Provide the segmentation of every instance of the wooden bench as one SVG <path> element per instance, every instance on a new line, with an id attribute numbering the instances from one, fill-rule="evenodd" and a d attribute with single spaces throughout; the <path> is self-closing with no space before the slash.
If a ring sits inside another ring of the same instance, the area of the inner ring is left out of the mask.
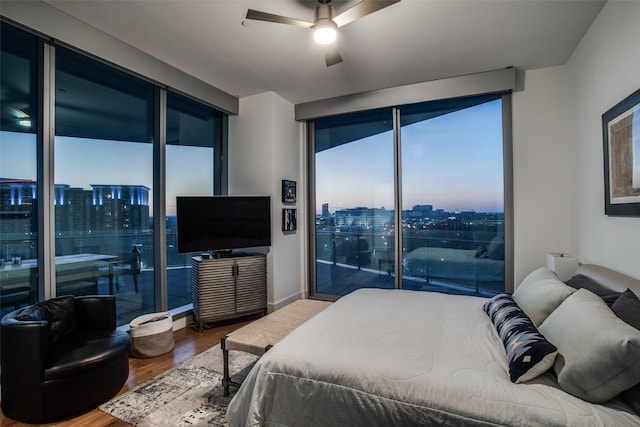
<path id="1" fill-rule="evenodd" d="M 229 350 L 243 351 L 261 356 L 284 337 L 296 328 L 329 306 L 331 302 L 303 299 L 296 301 L 245 326 L 221 338 L 221 348 L 223 352 L 223 376 L 222 383 L 224 390 L 224 396 L 229 396 L 229 390 L 230 386 L 240 387 L 241 383 L 231 380 L 229 370 Z"/>

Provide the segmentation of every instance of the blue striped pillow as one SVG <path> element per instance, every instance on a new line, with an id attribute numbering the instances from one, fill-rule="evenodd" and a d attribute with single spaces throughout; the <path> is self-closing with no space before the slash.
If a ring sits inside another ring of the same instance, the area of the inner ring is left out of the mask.
<path id="1" fill-rule="evenodd" d="M 557 348 L 552 344 L 539 332 L 530 319 L 520 308 L 509 294 L 499 294 L 487 301 L 484 305 L 484 310 L 491 319 L 503 343 L 506 352 L 511 382 L 518 383 L 529 381 L 544 373 L 553 366 L 557 353 Z"/>

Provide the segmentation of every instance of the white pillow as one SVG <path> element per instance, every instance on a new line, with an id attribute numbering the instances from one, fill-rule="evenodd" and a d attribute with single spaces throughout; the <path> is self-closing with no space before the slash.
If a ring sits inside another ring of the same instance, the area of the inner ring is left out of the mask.
<path id="1" fill-rule="evenodd" d="M 542 267 L 530 273 L 521 283 L 514 292 L 512 296 L 514 300 L 518 305 L 529 317 L 536 327 L 542 323 L 552 311 L 556 309 L 560 304 L 576 290 L 560 281 L 554 272 L 545 267 Z"/>
<path id="2" fill-rule="evenodd" d="M 559 349 L 553 368 L 556 373 L 560 387 L 569 393 L 593 403 L 603 403 L 640 382 L 640 331 L 629 325 L 617 317 L 600 297 L 585 289 L 580 289 L 564 301 L 540 326 L 539 331 L 553 344 Z"/>

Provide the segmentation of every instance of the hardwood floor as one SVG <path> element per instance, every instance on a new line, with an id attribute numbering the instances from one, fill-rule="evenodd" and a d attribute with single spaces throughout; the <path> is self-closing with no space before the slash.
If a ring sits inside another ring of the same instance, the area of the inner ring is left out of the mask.
<path id="1" fill-rule="evenodd" d="M 153 358 L 143 359 L 129 358 L 129 378 L 118 394 L 124 393 L 134 387 L 218 344 L 223 336 L 251 322 L 255 318 L 249 318 L 233 323 L 217 323 L 215 327 L 198 332 L 189 327 L 180 329 L 174 332 L 175 347 L 173 351 Z M 74 418 L 47 424 L 35 424 L 45 426 L 84 426 L 91 427 L 114 426 L 128 426 L 130 425 L 103 412 L 96 408 Z M 35 426 L 32 424 L 26 424 L 7 418 L 0 411 L 0 426 L 4 427 Z"/>

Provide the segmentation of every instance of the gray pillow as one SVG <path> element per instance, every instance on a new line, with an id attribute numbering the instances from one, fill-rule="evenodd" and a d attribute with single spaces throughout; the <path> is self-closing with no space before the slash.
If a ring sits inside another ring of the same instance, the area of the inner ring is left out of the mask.
<path id="1" fill-rule="evenodd" d="M 560 387 L 567 392 L 592 403 L 603 403 L 629 388 L 640 382 L 640 332 L 617 317 L 600 297 L 585 289 L 580 289 L 564 301 L 540 326 L 539 331 L 553 344 L 558 348 L 558 354 L 553 368 L 557 376 Z"/>
<path id="2" fill-rule="evenodd" d="M 611 307 L 612 310 L 617 316 L 628 324 L 640 330 L 640 300 L 636 294 L 629 289 L 625 290 Z M 621 393 L 620 397 L 640 416 L 640 383 L 634 387 Z"/>
<path id="3" fill-rule="evenodd" d="M 604 287 L 592 279 L 581 274 L 577 274 L 565 282 L 568 285 L 576 289 L 584 288 L 599 296 L 611 307 L 614 302 L 620 297 L 621 293 Z"/>
<path id="4" fill-rule="evenodd" d="M 563 283 L 552 271 L 545 267 L 542 267 L 529 274 L 520 284 L 513 294 L 513 299 L 517 304 L 527 315 L 537 328 L 549 315 L 554 310 L 568 297 L 575 291 L 575 289 Z"/>
<path id="5" fill-rule="evenodd" d="M 622 293 L 616 301 L 612 304 L 611 309 L 617 316 L 628 324 L 640 330 L 640 300 L 636 294 L 628 288 L 626 291 Z"/>

